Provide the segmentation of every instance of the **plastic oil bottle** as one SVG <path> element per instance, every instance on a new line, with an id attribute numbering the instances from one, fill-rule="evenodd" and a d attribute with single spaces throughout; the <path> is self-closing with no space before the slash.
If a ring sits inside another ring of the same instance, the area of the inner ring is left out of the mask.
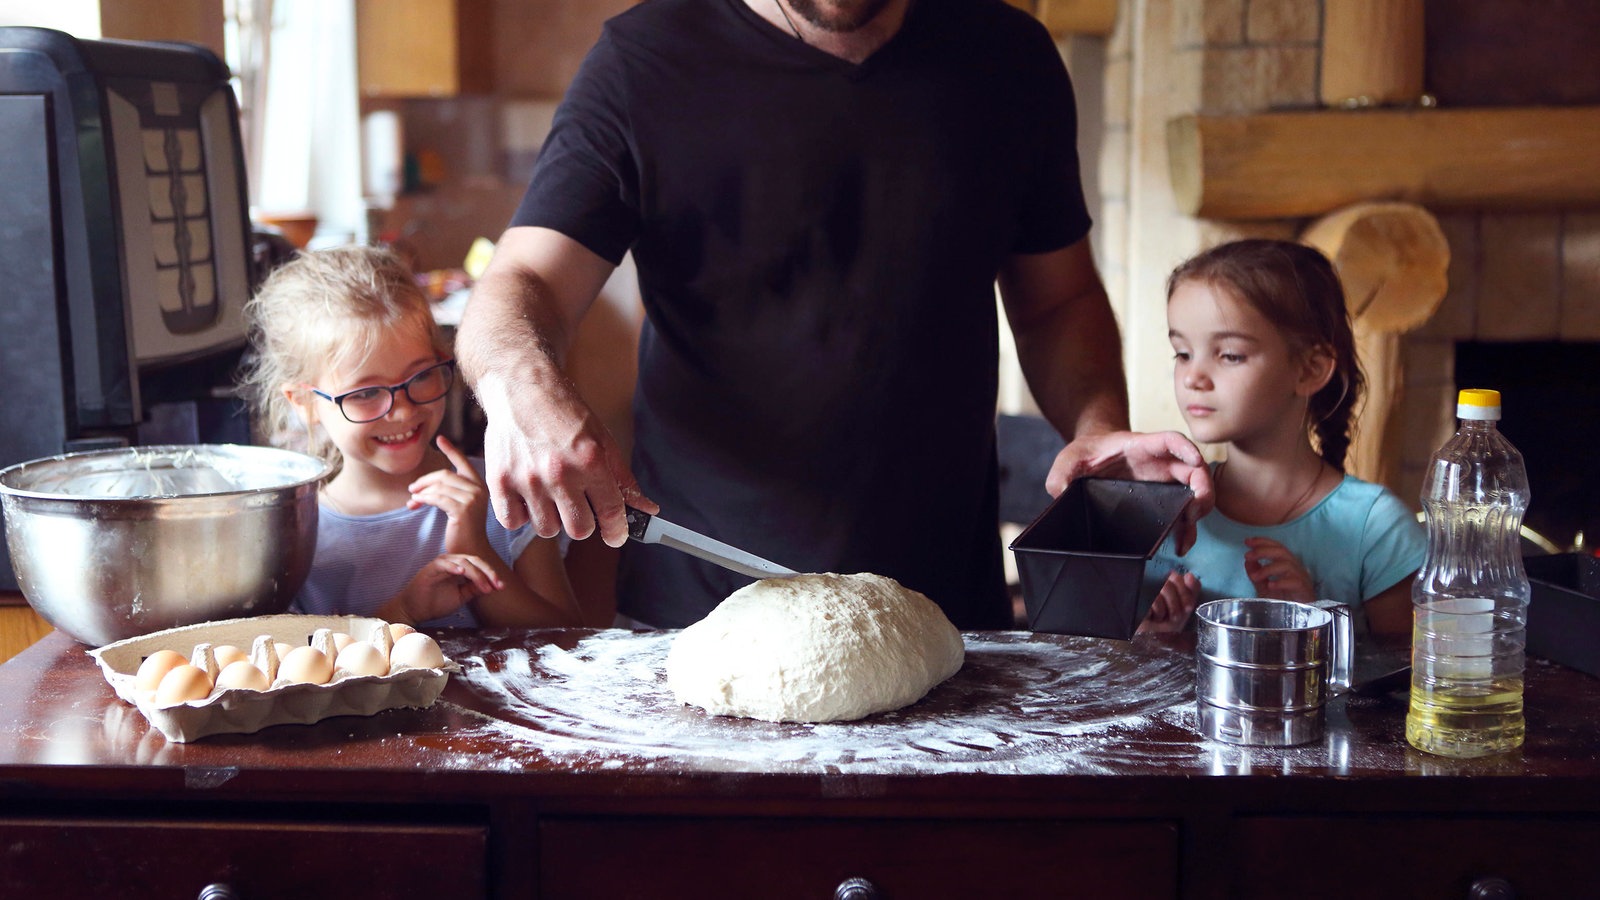
<path id="1" fill-rule="evenodd" d="M 1421 492 L 1427 531 L 1426 557 L 1413 589 L 1414 621 L 1410 703 L 1406 723 L 1406 741 L 1419 750 L 1454 758 L 1479 757 L 1517 749 L 1524 741 L 1523 692 L 1525 629 L 1530 588 L 1521 558 L 1520 529 L 1530 496 L 1522 455 L 1499 433 L 1500 394 L 1492 390 L 1461 390 L 1457 401 L 1458 432 L 1434 455 Z"/>

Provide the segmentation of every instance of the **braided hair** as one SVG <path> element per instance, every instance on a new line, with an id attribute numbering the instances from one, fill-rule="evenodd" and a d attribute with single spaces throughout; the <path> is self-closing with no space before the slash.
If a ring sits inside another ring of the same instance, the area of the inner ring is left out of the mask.
<path id="1" fill-rule="evenodd" d="M 1302 354 L 1323 346 L 1336 362 L 1333 376 L 1308 402 L 1308 421 L 1318 453 L 1327 463 L 1342 472 L 1351 439 L 1354 409 L 1366 382 L 1355 351 L 1354 340 L 1342 285 L 1330 261 L 1317 249 L 1285 240 L 1247 239 L 1222 244 L 1193 257 L 1175 269 L 1166 282 L 1168 299 L 1182 282 L 1201 282 L 1223 290 L 1249 305 L 1281 331 L 1292 352 Z"/>

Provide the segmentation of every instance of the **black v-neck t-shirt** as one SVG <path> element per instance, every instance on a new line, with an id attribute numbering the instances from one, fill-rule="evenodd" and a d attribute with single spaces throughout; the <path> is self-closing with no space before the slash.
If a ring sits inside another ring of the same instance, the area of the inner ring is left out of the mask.
<path id="1" fill-rule="evenodd" d="M 1084 238 L 1090 225 L 1079 182 L 1072 86 L 1053 43 L 1039 22 L 998 0 L 916 0 L 900 32 L 862 65 L 851 64 L 798 41 L 735 0 L 649 0 L 609 21 L 564 98 L 513 224 L 552 227 L 614 263 L 632 250 L 648 319 L 640 343 L 633 470 L 666 518 L 798 570 L 888 575 L 932 597 L 961 629 L 1011 627 L 999 549 L 994 425 L 999 335 L 993 282 L 1008 255 L 1056 250 Z M 658 627 L 681 627 L 697 620 L 748 579 L 664 547 L 630 544 L 624 554 L 618 605 L 623 613 Z"/>

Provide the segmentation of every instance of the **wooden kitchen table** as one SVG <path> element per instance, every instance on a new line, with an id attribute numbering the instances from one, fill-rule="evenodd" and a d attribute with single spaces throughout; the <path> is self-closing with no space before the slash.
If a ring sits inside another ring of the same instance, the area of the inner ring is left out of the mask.
<path id="1" fill-rule="evenodd" d="M 1133 643 L 1012 633 L 969 634 L 967 667 L 916 706 L 854 725 L 804 726 L 709 718 L 673 703 L 658 674 L 671 634 L 552 630 L 441 635 L 446 652 L 462 666 L 434 706 L 171 743 L 114 695 L 84 647 L 55 632 L 0 668 L 0 896 L 198 897 L 213 884 L 212 898 L 498 897 L 1188 897 L 1571 897 L 1600 895 L 1600 874 L 1590 854 L 1600 843 L 1600 680 L 1535 658 L 1527 668 L 1527 745 L 1519 752 L 1471 762 L 1428 757 L 1403 743 L 1404 693 L 1342 698 L 1330 707 L 1328 736 L 1298 749 L 1247 748 L 1206 741 L 1194 734 L 1191 637 L 1141 639 Z"/>

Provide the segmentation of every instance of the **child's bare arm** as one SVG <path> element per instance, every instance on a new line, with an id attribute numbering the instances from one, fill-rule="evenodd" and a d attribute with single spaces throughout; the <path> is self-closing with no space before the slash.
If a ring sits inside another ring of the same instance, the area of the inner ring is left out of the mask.
<path id="1" fill-rule="evenodd" d="M 556 539 L 536 538 L 520 555 L 503 588 L 473 601 L 473 607 L 482 624 L 506 627 L 536 627 L 575 626 L 581 624 L 579 610 L 562 561 Z"/>
<path id="2" fill-rule="evenodd" d="M 449 521 L 446 530 L 446 552 L 471 554 L 485 561 L 497 580 L 496 588 L 473 597 L 472 606 L 481 625 L 503 627 L 537 627 L 578 625 L 580 617 L 554 539 L 537 539 L 520 555 L 514 567 L 506 564 L 489 544 L 487 534 L 488 490 L 467 456 L 441 435 L 436 443 L 451 463 L 452 470 L 441 469 L 425 475 L 413 482 L 411 506 L 432 505 L 444 511 Z"/>
<path id="3" fill-rule="evenodd" d="M 1415 578 L 1414 573 L 1389 588 L 1364 601 L 1363 607 L 1370 630 L 1376 635 L 1409 638 L 1413 627 L 1413 606 L 1411 594 Z"/>
<path id="4" fill-rule="evenodd" d="M 1137 633 L 1179 632 L 1184 629 L 1198 603 L 1200 592 L 1200 582 L 1193 573 L 1173 571 L 1166 579 L 1146 616 L 1138 626 Z"/>

